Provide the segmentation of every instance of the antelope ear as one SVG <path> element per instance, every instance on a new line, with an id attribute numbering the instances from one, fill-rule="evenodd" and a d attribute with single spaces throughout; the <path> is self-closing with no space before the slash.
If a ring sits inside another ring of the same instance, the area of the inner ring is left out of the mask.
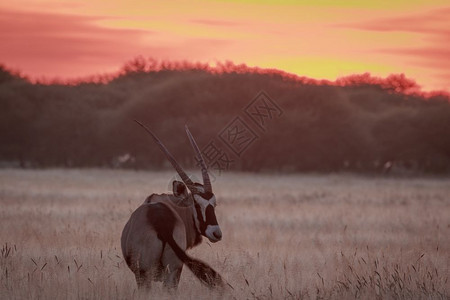
<path id="1" fill-rule="evenodd" d="M 188 191 L 186 186 L 183 182 L 179 181 L 173 181 L 173 192 L 174 196 L 179 197 L 186 198 L 188 195 Z"/>

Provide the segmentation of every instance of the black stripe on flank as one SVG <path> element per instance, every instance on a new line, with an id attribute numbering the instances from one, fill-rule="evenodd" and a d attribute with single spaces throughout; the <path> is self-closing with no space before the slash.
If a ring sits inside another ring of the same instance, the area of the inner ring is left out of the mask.
<path id="1" fill-rule="evenodd" d="M 176 219 L 172 211 L 165 205 L 161 203 L 154 203 L 149 205 L 149 208 L 147 212 L 147 220 L 149 223 L 156 231 L 160 240 L 164 241 L 163 238 L 168 236 L 172 236 L 172 235 L 176 221 Z"/>

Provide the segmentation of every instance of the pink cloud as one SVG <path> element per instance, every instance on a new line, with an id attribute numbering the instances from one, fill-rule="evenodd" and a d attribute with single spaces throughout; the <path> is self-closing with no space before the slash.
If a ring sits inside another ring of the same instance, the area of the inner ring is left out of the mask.
<path id="1" fill-rule="evenodd" d="M 117 64 L 135 55 L 135 49 L 139 47 L 138 42 L 142 36 L 152 33 L 148 31 L 120 29 L 113 29 L 103 28 L 95 24 L 102 17 L 90 17 L 71 15 L 63 15 L 9 11 L 0 11 L 0 39 L 7 42 L 0 47 L 0 58 L 14 68 L 18 68 L 30 75 L 39 74 L 46 75 L 65 73 L 72 76 L 78 76 L 87 72 L 95 73 L 105 71 L 112 71 L 107 67 L 112 60 Z M 86 70 L 86 62 L 93 63 L 91 70 Z M 154 51 L 163 50 L 155 48 Z M 66 72 L 61 72 L 63 68 Z"/>
<path id="2" fill-rule="evenodd" d="M 399 31 L 421 33 L 439 34 L 448 37 L 450 34 L 450 8 L 446 8 L 436 9 L 435 10 L 401 16 L 383 18 L 383 17 L 356 23 L 346 23 L 337 25 L 338 27 L 342 27 L 374 31 Z"/>
<path id="3" fill-rule="evenodd" d="M 11 68 L 20 70 L 31 77 L 76 77 L 108 72 L 115 72 L 127 61 L 131 58 L 141 55 L 167 60 L 179 59 L 198 60 L 212 60 L 216 59 L 215 55 L 228 46 L 232 42 L 218 38 L 186 38 L 173 39 L 173 44 L 159 43 L 157 39 L 165 34 L 156 31 L 144 30 L 117 29 L 101 27 L 96 23 L 107 18 L 99 16 L 98 17 L 10 11 L 0 11 L 0 39 L 7 42 L 0 47 L 0 62 L 7 63 Z M 140 42 L 146 38 L 147 42 Z"/>
<path id="4" fill-rule="evenodd" d="M 410 56 L 414 58 L 415 64 L 419 64 L 425 67 L 431 68 L 450 69 L 450 48 L 441 49 L 443 48 L 420 47 L 422 48 L 407 48 L 387 49 L 383 49 L 378 51 L 390 54 Z"/>

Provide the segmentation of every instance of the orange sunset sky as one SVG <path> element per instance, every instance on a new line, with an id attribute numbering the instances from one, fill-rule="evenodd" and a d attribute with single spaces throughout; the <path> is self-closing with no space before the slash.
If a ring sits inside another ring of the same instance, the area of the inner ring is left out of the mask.
<path id="1" fill-rule="evenodd" d="M 448 0 L 417 1 L 413 0 L 343 1 L 326 0 L 310 1 L 241 0 L 229 1 L 167 1 L 133 0 L 129 1 L 101 0 L 80 1 L 64 0 L 16 0 L 0 2 L 0 63 L 33 78 L 74 78 L 117 71 L 127 61 L 139 55 L 160 60 L 183 60 L 213 63 L 226 60 L 266 68 L 274 68 L 312 78 L 333 80 L 341 76 L 369 72 L 373 75 L 385 77 L 393 73 L 403 73 L 421 85 L 424 91 L 439 90 L 450 92 L 450 4 Z"/>

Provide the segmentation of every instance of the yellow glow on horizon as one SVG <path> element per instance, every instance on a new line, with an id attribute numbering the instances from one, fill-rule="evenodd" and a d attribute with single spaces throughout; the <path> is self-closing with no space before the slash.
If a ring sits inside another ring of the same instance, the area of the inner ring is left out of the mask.
<path id="1" fill-rule="evenodd" d="M 262 64 L 269 67 L 281 69 L 287 72 L 296 74 L 300 76 L 304 76 L 317 79 L 323 79 L 334 80 L 340 77 L 356 73 L 363 73 L 369 70 L 375 75 L 388 74 L 393 70 L 387 66 L 375 64 L 366 63 L 362 61 L 343 60 L 338 58 L 306 57 L 305 58 L 276 60 Z"/>

